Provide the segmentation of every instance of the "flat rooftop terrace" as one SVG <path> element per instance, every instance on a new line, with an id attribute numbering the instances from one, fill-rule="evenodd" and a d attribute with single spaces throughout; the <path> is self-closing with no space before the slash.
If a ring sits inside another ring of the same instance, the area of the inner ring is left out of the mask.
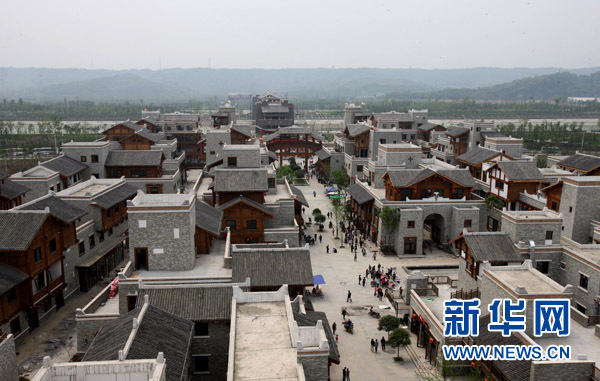
<path id="1" fill-rule="evenodd" d="M 596 362 L 596 364 L 600 363 L 600 339 L 594 333 L 594 327 L 585 327 L 572 320 L 570 335 L 566 337 L 553 337 L 541 338 L 531 337 L 534 341 L 545 349 L 550 345 L 571 345 L 571 360 L 573 361 L 577 360 L 577 356 L 581 354 L 587 355 L 587 359 Z"/>
<path id="2" fill-rule="evenodd" d="M 580 245 L 577 244 L 572 241 L 563 238 L 561 241 L 561 245 L 566 249 L 571 252 L 575 255 L 589 261 L 593 263 L 597 266 L 600 266 L 600 245 L 596 244 Z"/>
<path id="3" fill-rule="evenodd" d="M 509 270 L 503 269 L 504 270 L 494 269 L 490 270 L 486 269 L 493 277 L 497 279 L 513 291 L 518 287 L 525 287 L 528 294 L 557 294 L 562 292 L 563 287 L 548 281 L 550 279 L 542 275 L 542 274 L 530 269 Z"/>
<path id="4" fill-rule="evenodd" d="M 159 271 L 137 270 L 133 272 L 129 278 L 205 278 L 226 277 L 231 278 L 232 274 L 232 270 L 224 267 L 224 253 L 226 244 L 224 240 L 212 240 L 211 253 L 205 254 L 197 255 L 195 260 L 194 269 L 182 271 Z"/>
<path id="5" fill-rule="evenodd" d="M 284 302 L 260 302 L 258 303 L 249 303 L 237 304 L 236 314 L 234 376 L 234 380 L 298 380 L 297 359 L 297 348 L 292 348 L 286 310 Z"/>

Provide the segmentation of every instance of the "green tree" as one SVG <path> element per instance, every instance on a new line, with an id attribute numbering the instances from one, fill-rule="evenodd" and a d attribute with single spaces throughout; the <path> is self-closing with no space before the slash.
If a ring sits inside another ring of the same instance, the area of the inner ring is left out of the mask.
<path id="1" fill-rule="evenodd" d="M 401 321 L 402 320 L 392 315 L 385 315 L 380 318 L 378 322 L 378 330 L 380 331 L 384 331 L 388 333 L 388 340 L 390 336 L 390 331 L 392 331 L 400 326 Z"/>
<path id="2" fill-rule="evenodd" d="M 331 199 L 331 209 L 335 222 L 335 238 L 339 240 L 339 232 L 341 224 L 346 218 L 346 207 L 344 202 L 340 199 Z M 340 247 L 344 247 L 343 242 Z"/>
<path id="3" fill-rule="evenodd" d="M 386 249 L 389 249 L 390 244 L 392 236 L 398 228 L 401 216 L 400 209 L 393 209 L 385 206 L 378 212 L 385 234 L 384 233 L 385 239 Z"/>
<path id="4" fill-rule="evenodd" d="M 291 173 L 292 175 L 293 171 L 290 166 L 286 165 L 284 165 L 279 168 L 278 169 L 278 176 L 279 178 L 284 177 L 288 177 Z"/>
<path id="5" fill-rule="evenodd" d="M 488 211 L 488 213 L 494 209 L 502 210 L 503 209 L 505 205 L 504 201 L 492 194 L 490 194 L 486 197 L 485 202 L 485 204 Z"/>
<path id="6" fill-rule="evenodd" d="M 400 358 L 399 351 L 400 353 L 400 348 L 403 348 L 411 344 L 410 334 L 407 330 L 400 328 L 395 328 L 389 335 L 387 344 L 393 348 L 397 348 L 397 358 Z"/>
<path id="7" fill-rule="evenodd" d="M 538 153 L 536 163 L 538 168 L 546 168 L 547 164 L 547 155 L 539 154 Z"/>
<path id="8" fill-rule="evenodd" d="M 319 208 L 315 208 L 312 212 L 312 215 L 315 216 L 323 213 L 321 211 Z"/>
<path id="9" fill-rule="evenodd" d="M 344 171 L 334 171 L 333 173 L 333 177 L 335 182 L 337 186 L 340 191 L 344 189 L 348 186 L 348 180 L 347 173 Z"/>
<path id="10" fill-rule="evenodd" d="M 326 218 L 323 214 L 318 214 L 314 216 L 315 222 L 319 224 L 319 231 L 322 231 L 321 225 L 322 227 L 323 222 L 325 222 Z"/>

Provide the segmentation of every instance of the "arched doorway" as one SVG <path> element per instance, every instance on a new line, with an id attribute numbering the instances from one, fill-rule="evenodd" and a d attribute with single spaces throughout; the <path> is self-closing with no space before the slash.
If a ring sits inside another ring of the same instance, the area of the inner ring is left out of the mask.
<path id="1" fill-rule="evenodd" d="M 443 216 L 436 213 L 432 213 L 427 216 L 424 221 L 423 226 L 423 248 L 432 248 L 437 246 L 440 244 L 446 244 L 445 229 L 445 221 Z"/>

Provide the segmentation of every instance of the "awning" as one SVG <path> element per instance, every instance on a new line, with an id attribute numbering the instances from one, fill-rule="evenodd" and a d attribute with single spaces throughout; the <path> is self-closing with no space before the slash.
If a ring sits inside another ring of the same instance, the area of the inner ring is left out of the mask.
<path id="1" fill-rule="evenodd" d="M 324 280 L 323 276 L 319 274 L 320 275 L 314 275 L 313 278 L 313 284 L 315 285 L 326 284 L 326 282 Z"/>
<path id="2" fill-rule="evenodd" d="M 365 189 L 360 185 L 356 183 L 356 184 L 351 185 L 347 190 L 348 194 L 359 204 L 363 204 L 370 201 L 374 200 L 373 196 Z"/>
<path id="3" fill-rule="evenodd" d="M 325 188 L 327 192 L 338 192 L 338 189 L 337 188 L 333 186 L 330 186 Z"/>

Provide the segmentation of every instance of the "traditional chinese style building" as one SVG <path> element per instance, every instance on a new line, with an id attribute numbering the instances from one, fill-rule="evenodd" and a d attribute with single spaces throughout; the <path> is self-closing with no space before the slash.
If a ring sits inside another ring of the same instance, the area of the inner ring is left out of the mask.
<path id="1" fill-rule="evenodd" d="M 25 193 L 31 189 L 25 186 L 15 182 L 8 179 L 9 175 L 8 173 L 0 172 L 0 210 L 7 210 L 22 204 Z"/>
<path id="2" fill-rule="evenodd" d="M 255 120 L 258 127 L 268 133 L 270 132 L 274 132 L 280 127 L 289 127 L 294 125 L 294 105 L 287 100 L 270 93 L 265 94 L 265 95 L 253 97 L 253 117 Z"/>
<path id="3" fill-rule="evenodd" d="M 494 195 L 506 203 L 508 210 L 515 210 L 523 208 L 532 208 L 519 204 L 521 193 L 535 194 L 540 190 L 541 186 L 545 179 L 540 171 L 533 162 L 525 161 L 498 161 L 489 166 L 485 171 L 489 188 L 489 193 Z"/>

